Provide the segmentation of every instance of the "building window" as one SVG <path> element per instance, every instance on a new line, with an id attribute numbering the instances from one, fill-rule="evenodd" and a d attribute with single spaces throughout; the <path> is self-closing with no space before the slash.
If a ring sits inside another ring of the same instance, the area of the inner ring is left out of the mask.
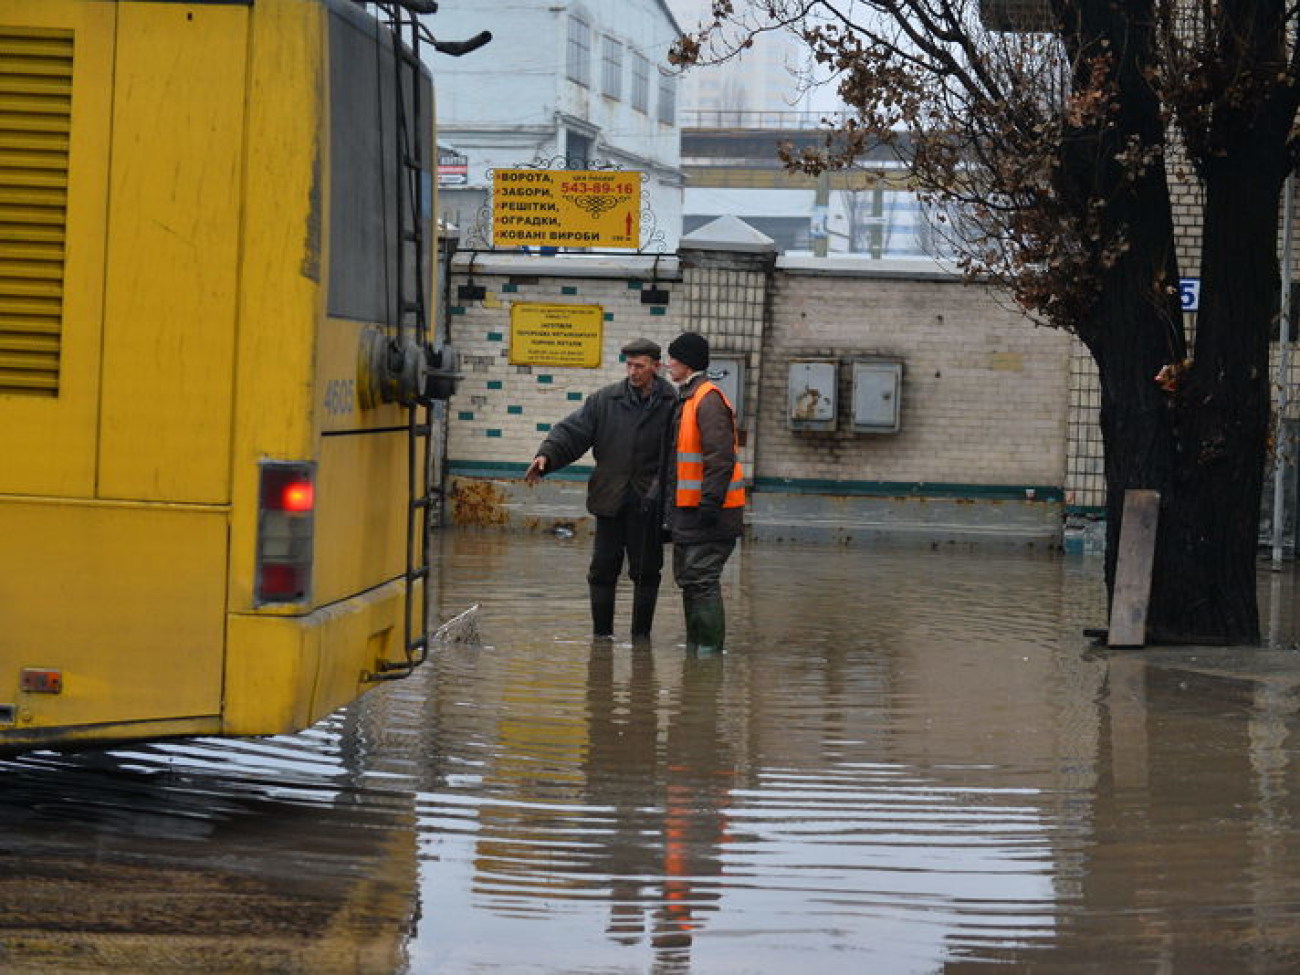
<path id="1" fill-rule="evenodd" d="M 593 144 L 593 140 L 589 137 L 570 129 L 565 131 L 565 144 L 566 167 L 570 169 L 586 169 L 590 166 Z"/>
<path id="2" fill-rule="evenodd" d="M 631 81 L 631 104 L 634 109 L 643 113 L 648 113 L 650 63 L 645 57 L 639 54 L 633 54 L 631 65 L 632 76 Z"/>
<path id="3" fill-rule="evenodd" d="M 675 75 L 661 74 L 659 82 L 658 113 L 658 122 L 669 125 L 674 125 L 676 121 L 676 91 L 677 79 Z"/>
<path id="4" fill-rule="evenodd" d="M 603 41 L 602 58 L 602 91 L 604 95 L 614 99 L 619 99 L 622 95 L 621 85 L 623 66 L 623 45 L 618 41 L 610 37 L 605 37 Z"/>
<path id="5" fill-rule="evenodd" d="M 584 86 L 590 86 L 591 36 L 590 28 L 587 22 L 577 17 L 571 17 L 569 21 L 567 53 L 567 74 L 568 78 Z"/>

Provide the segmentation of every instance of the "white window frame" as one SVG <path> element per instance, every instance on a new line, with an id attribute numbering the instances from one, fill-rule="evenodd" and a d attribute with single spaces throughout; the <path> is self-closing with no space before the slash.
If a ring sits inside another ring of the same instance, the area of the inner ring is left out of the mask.
<path id="1" fill-rule="evenodd" d="M 587 21 L 577 15 L 571 15 L 568 24 L 568 36 L 566 52 L 566 74 L 569 79 L 586 87 L 590 87 L 591 73 L 591 28 Z"/>
<path id="2" fill-rule="evenodd" d="M 658 122 L 670 126 L 676 124 L 677 104 L 677 76 L 666 73 L 660 73 L 657 112 Z"/>
<path id="3" fill-rule="evenodd" d="M 621 42 L 610 36 L 604 36 L 602 47 L 602 93 L 606 96 L 618 101 L 622 96 L 622 83 L 624 47 Z"/>
<path id="4" fill-rule="evenodd" d="M 631 61 L 631 80 L 630 103 L 633 109 L 644 114 L 649 114 L 649 90 L 650 62 L 645 56 L 634 52 Z"/>

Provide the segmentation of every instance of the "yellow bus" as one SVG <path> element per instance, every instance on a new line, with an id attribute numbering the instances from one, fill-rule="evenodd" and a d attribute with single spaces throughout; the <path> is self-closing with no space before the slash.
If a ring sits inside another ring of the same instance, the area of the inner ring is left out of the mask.
<path id="1" fill-rule="evenodd" d="M 404 676 L 426 656 L 432 405 L 455 390 L 454 351 L 436 340 L 430 323 L 434 292 L 432 84 L 420 57 L 421 43 L 456 55 L 485 40 L 443 45 L 419 18 L 435 6 L 427 0 L 364 4 L 337 0 L 0 0 L 0 751 L 194 735 L 264 735 L 301 730 L 382 680 Z"/>

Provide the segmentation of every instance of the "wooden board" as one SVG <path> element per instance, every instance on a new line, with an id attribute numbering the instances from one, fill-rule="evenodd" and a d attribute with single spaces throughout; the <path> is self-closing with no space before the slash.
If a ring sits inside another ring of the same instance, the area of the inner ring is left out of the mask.
<path id="1" fill-rule="evenodd" d="M 1133 489 L 1125 492 L 1108 638 L 1108 646 L 1136 647 L 1145 645 L 1147 614 L 1157 528 L 1160 496 L 1157 490 Z"/>

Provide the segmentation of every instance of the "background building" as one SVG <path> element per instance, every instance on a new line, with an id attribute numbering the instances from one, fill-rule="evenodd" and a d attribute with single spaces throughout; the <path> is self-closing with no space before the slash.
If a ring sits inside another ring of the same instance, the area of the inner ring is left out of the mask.
<path id="1" fill-rule="evenodd" d="M 687 71 L 682 78 L 682 106 L 686 111 L 713 114 L 721 122 L 739 123 L 744 116 L 762 112 L 788 112 L 812 108 L 809 94 L 800 90 L 799 77 L 807 71 L 809 56 L 806 46 L 789 32 L 770 32 L 757 37 L 753 46 L 725 65 Z M 683 31 L 691 32 L 710 15 L 711 0 L 667 0 Z"/>
<path id="2" fill-rule="evenodd" d="M 832 85 L 809 87 L 811 69 L 807 45 L 789 31 L 775 31 L 756 36 L 753 46 L 723 64 L 696 67 L 683 74 L 681 98 L 682 160 L 687 179 L 683 205 L 683 233 L 689 234 L 720 217 L 737 216 L 772 239 L 781 253 L 845 255 L 858 254 L 872 259 L 950 257 L 950 250 L 936 234 L 907 182 L 906 169 L 888 152 L 873 154 L 853 170 L 828 175 L 822 179 L 786 172 L 777 152 L 784 141 L 799 147 L 821 145 L 825 119 L 833 117 L 842 109 Z M 711 0 L 668 0 L 682 28 L 690 32 L 709 16 Z"/>
<path id="3" fill-rule="evenodd" d="M 678 76 L 665 70 L 667 50 L 681 32 L 665 0 L 622 0 L 618 3 L 572 0 L 476 0 L 472 3 L 444 4 L 438 13 L 437 30 L 446 37 L 463 37 L 488 29 L 495 36 L 489 47 L 461 59 L 439 58 L 435 65 L 440 153 L 440 217 L 460 227 L 463 246 L 487 245 L 487 194 L 491 169 L 537 164 L 558 168 L 581 168 L 600 163 L 643 173 L 642 247 L 649 250 L 674 249 L 680 233 L 682 180 L 677 109 Z"/>

